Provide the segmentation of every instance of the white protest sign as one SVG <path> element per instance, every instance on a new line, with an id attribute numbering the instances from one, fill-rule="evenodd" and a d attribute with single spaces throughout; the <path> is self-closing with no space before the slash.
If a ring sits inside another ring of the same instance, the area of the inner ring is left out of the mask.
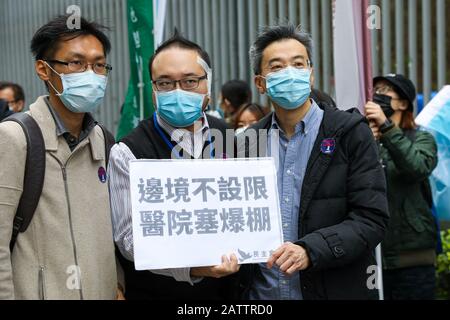
<path id="1" fill-rule="evenodd" d="M 135 270 L 145 270 L 220 265 L 222 255 L 236 254 L 240 264 L 266 262 L 273 251 L 283 243 L 283 239 L 277 189 L 275 164 L 272 158 L 261 159 L 195 160 L 136 160 L 130 162 L 130 182 L 132 211 Z"/>

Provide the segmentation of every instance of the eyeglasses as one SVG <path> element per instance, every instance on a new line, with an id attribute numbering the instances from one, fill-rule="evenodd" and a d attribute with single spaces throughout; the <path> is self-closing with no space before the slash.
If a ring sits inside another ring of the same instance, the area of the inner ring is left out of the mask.
<path id="1" fill-rule="evenodd" d="M 93 71 L 97 74 L 102 75 L 106 75 L 112 70 L 112 66 L 108 64 L 100 63 L 94 63 L 90 64 L 82 61 L 72 61 L 68 62 L 57 60 L 50 60 L 46 62 L 61 64 L 67 66 L 70 71 L 75 73 L 79 73 L 83 72 L 87 70 L 88 66 L 92 66 Z"/>
<path id="2" fill-rule="evenodd" d="M 374 92 L 377 94 L 381 95 L 385 95 L 390 92 L 395 92 L 393 87 L 392 86 L 384 85 L 385 86 L 374 87 Z M 402 100 L 404 99 L 400 98 L 391 97 L 391 100 Z"/>
<path id="3" fill-rule="evenodd" d="M 156 87 L 158 91 L 163 91 L 163 92 L 175 90 L 176 88 L 176 84 L 179 83 L 182 90 L 194 90 L 198 88 L 199 86 L 200 81 L 203 80 L 207 79 L 207 75 L 203 75 L 205 76 L 197 77 L 188 77 L 178 80 L 161 79 L 153 81 L 152 82 Z"/>
<path id="4" fill-rule="evenodd" d="M 389 91 L 393 91 L 393 88 L 390 86 L 385 85 L 383 86 L 374 87 L 374 92 L 377 94 L 379 94 L 383 95 L 389 92 Z"/>

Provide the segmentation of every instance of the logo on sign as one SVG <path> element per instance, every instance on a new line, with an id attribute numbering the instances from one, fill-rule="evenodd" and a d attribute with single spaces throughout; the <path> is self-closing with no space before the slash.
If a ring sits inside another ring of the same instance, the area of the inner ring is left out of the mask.
<path id="1" fill-rule="evenodd" d="M 252 254 L 251 253 L 247 253 L 239 249 L 238 248 L 238 252 L 240 256 L 239 259 L 240 262 L 242 262 L 251 258 L 252 258 Z"/>

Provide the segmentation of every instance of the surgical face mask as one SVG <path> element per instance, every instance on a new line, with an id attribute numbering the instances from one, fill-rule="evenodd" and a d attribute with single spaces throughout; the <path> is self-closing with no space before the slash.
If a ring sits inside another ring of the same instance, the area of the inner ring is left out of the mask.
<path id="1" fill-rule="evenodd" d="M 159 116 L 171 125 L 175 127 L 180 127 L 182 128 L 190 126 L 201 117 L 203 110 L 202 110 L 204 99 L 206 95 L 186 91 L 179 89 L 167 92 L 161 92 L 155 91 L 157 103 L 157 112 Z"/>
<path id="2" fill-rule="evenodd" d="M 235 134 L 236 136 L 242 133 L 247 129 L 249 128 L 249 126 L 245 126 L 243 127 L 238 128 L 235 130 Z"/>
<path id="3" fill-rule="evenodd" d="M 288 110 L 293 110 L 298 108 L 304 104 L 310 96 L 311 90 L 310 79 L 311 73 L 309 69 L 300 69 L 292 67 L 288 67 L 279 71 L 268 74 L 266 78 L 267 93 L 271 100 L 281 107 Z"/>
<path id="4" fill-rule="evenodd" d="M 62 102 L 69 110 L 75 113 L 92 113 L 96 111 L 100 105 L 104 97 L 107 84 L 107 77 L 103 75 L 99 75 L 90 70 L 81 73 L 61 74 L 57 73 L 51 66 L 47 64 L 51 70 L 60 76 L 63 87 L 63 92 L 60 94 L 49 80 L 48 82 L 55 91 Z"/>
<path id="5" fill-rule="evenodd" d="M 395 110 L 391 107 L 392 97 L 386 95 L 374 94 L 373 97 L 373 102 L 379 105 L 380 105 L 381 108 L 386 117 L 389 119 L 395 112 Z"/>

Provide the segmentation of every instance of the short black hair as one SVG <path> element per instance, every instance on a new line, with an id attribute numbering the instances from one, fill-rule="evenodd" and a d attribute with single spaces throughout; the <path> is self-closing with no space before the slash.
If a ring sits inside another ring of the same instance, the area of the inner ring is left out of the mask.
<path id="1" fill-rule="evenodd" d="M 102 30 L 108 30 L 108 28 L 95 22 L 90 22 L 80 16 L 80 28 L 69 29 L 67 22 L 74 17 L 71 15 L 60 15 L 43 26 L 34 34 L 31 43 L 31 51 L 35 58 L 35 60 L 45 60 L 52 59 L 59 46 L 59 42 L 71 40 L 80 36 L 87 35 L 93 35 L 102 43 L 104 50 L 105 56 L 111 51 L 111 44 L 107 36 Z"/>
<path id="2" fill-rule="evenodd" d="M 252 95 L 250 86 L 247 82 L 240 80 L 232 80 L 227 82 L 222 86 L 221 91 L 222 95 L 222 99 L 227 99 L 236 110 L 242 106 L 243 104 L 248 103 L 252 100 Z"/>
<path id="3" fill-rule="evenodd" d="M 4 81 L 0 82 L 0 91 L 5 89 L 10 88 L 13 92 L 14 96 L 14 100 L 17 101 L 25 100 L 25 97 L 24 92 L 21 86 L 17 84 L 9 82 L 2 82 Z"/>
<path id="4" fill-rule="evenodd" d="M 310 34 L 304 31 L 300 26 L 298 27 L 292 24 L 285 24 L 287 25 L 282 25 L 263 27 L 257 37 L 254 43 L 251 47 L 249 53 L 250 58 L 253 70 L 255 75 L 259 75 L 261 72 L 261 66 L 263 51 L 271 44 L 275 42 L 287 39 L 293 39 L 298 41 L 305 46 L 308 54 L 311 66 L 313 63 L 312 58 L 313 46 L 313 42 Z"/>
<path id="5" fill-rule="evenodd" d="M 172 37 L 167 40 L 160 45 L 150 59 L 149 64 L 149 70 L 151 80 L 152 78 L 152 69 L 153 63 L 155 59 L 158 54 L 165 50 L 173 47 L 197 51 L 201 58 L 205 61 L 209 68 L 211 68 L 211 61 L 209 56 L 207 52 L 197 44 L 185 38 L 178 32 L 177 28 L 175 28 Z"/>

